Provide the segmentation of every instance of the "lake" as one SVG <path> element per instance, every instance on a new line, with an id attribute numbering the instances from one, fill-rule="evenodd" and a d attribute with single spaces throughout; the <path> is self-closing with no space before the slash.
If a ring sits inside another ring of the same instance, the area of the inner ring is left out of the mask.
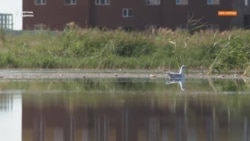
<path id="1" fill-rule="evenodd" d="M 83 77 L 71 79 L 4 79 L 0 80 L 0 140 L 7 141 L 250 141 L 250 81 L 247 79 L 218 79 L 212 78 L 186 79 L 185 82 L 168 82 L 166 78 L 134 78 L 124 77 L 110 78 L 100 77 L 92 78 Z"/>

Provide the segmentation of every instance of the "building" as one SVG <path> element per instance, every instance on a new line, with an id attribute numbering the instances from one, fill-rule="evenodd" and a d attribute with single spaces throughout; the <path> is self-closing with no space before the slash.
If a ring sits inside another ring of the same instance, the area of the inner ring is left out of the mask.
<path id="1" fill-rule="evenodd" d="M 216 29 L 218 28 L 222 30 L 234 27 L 248 27 L 250 24 L 250 5 L 249 0 L 135 0 L 128 0 L 124 1 L 118 0 L 56 0 L 58 1 L 50 0 L 23 0 L 23 9 L 24 13 L 30 13 L 33 15 L 24 15 L 23 22 L 23 29 L 28 30 L 46 28 L 53 30 L 63 30 L 68 23 L 73 22 L 82 27 L 98 27 L 114 29 L 119 27 L 127 29 L 134 29 L 143 30 L 152 27 L 166 27 L 174 29 L 179 27 L 202 26 L 208 28 Z"/>

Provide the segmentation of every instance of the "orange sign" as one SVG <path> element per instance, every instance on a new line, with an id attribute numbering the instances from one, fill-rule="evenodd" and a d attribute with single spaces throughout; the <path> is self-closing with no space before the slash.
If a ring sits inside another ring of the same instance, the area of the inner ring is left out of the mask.
<path id="1" fill-rule="evenodd" d="M 218 16 L 237 16 L 237 11 L 236 11 L 232 10 L 234 11 L 218 11 Z"/>

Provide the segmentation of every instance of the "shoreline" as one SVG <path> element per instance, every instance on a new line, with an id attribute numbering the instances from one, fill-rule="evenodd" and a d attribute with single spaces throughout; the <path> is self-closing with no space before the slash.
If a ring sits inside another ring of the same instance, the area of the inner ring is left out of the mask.
<path id="1" fill-rule="evenodd" d="M 166 72 L 167 71 L 159 70 L 140 70 L 135 69 L 131 70 L 113 69 L 0 69 L 0 79 L 8 80 L 23 79 L 75 79 L 108 78 L 139 78 L 160 79 L 168 79 Z M 250 77 L 242 76 L 244 75 L 239 75 L 234 73 L 230 74 L 218 74 L 206 75 L 206 71 L 193 70 L 189 70 L 185 75 L 186 79 L 250 79 Z"/>

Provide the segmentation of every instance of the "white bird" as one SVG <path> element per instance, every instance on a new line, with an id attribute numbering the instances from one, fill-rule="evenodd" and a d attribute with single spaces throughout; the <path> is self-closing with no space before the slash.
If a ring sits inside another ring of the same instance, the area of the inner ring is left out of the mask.
<path id="1" fill-rule="evenodd" d="M 185 65 L 182 65 L 179 71 L 180 72 L 167 72 L 168 76 L 171 82 L 172 81 L 183 81 L 185 79 L 184 70 Z"/>

